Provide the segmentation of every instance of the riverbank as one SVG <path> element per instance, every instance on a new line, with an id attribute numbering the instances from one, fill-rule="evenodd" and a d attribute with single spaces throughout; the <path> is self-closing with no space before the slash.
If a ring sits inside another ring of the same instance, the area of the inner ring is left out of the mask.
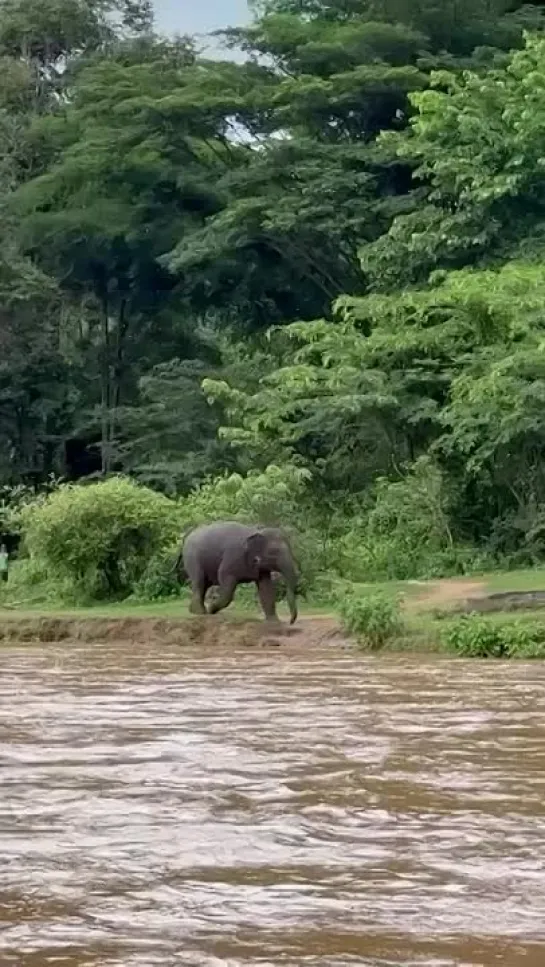
<path id="1" fill-rule="evenodd" d="M 75 641 L 175 643 L 211 647 L 224 645 L 247 646 L 279 646 L 287 642 L 306 647 L 329 645 L 342 646 L 357 645 L 344 632 L 339 618 L 327 604 L 312 604 L 303 608 L 296 626 L 289 627 L 284 606 L 280 608 L 282 627 L 272 629 L 263 622 L 258 611 L 244 602 L 213 618 L 199 618 L 189 614 L 187 597 L 165 602 L 132 603 L 127 602 L 84 608 L 68 608 L 57 604 L 31 603 L 11 604 L 0 608 L 0 641 L 42 642 Z M 441 650 L 441 632 L 446 620 L 456 614 L 478 611 L 487 614 L 491 621 L 545 622 L 545 568 L 446 580 L 365 585 L 359 587 L 362 596 L 380 591 L 398 596 L 403 614 L 403 632 L 387 645 L 387 650 L 398 651 L 431 652 Z"/>
<path id="2" fill-rule="evenodd" d="M 350 645 L 336 616 L 303 616 L 292 628 L 284 621 L 280 627 L 269 627 L 261 619 L 235 616 L 165 618 L 142 615 L 105 617 L 93 614 L 53 615 L 0 612 L 0 643 L 17 642 L 51 643 L 65 641 L 106 643 L 126 642 L 206 647 L 232 646 L 237 647 L 276 647 L 289 642 L 303 647 L 335 644 Z"/>

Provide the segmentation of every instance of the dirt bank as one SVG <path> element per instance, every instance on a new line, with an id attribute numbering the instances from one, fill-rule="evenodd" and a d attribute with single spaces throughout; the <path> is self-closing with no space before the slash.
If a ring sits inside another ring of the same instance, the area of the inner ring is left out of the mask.
<path id="1" fill-rule="evenodd" d="M 351 642 L 342 631 L 339 620 L 333 615 L 318 615 L 301 616 L 293 628 L 285 623 L 273 630 L 261 620 L 229 616 L 168 618 L 139 615 L 108 617 L 89 614 L 71 615 L 28 613 L 7 610 L 0 613 L 0 641 L 37 642 L 55 642 L 68 640 L 91 642 L 150 642 L 208 647 L 225 646 L 277 646 L 287 643 L 305 647 L 320 646 L 349 646 Z M 457 613 L 465 611 L 483 611 L 539 610 L 545 608 L 545 591 L 487 593 L 484 580 L 460 578 L 425 582 L 412 582 L 416 593 L 402 595 L 402 608 L 408 615 Z"/>
<path id="2" fill-rule="evenodd" d="M 484 613 L 523 611 L 541 611 L 545 609 L 545 590 L 521 590 L 494 592 L 488 592 L 483 581 L 462 578 L 458 579 L 446 579 L 435 582 L 422 582 L 422 591 L 413 597 L 406 598 L 403 602 L 403 609 L 409 613 L 425 612 L 454 614 L 475 612 Z"/>
<path id="3" fill-rule="evenodd" d="M 423 590 L 413 598 L 408 598 L 404 603 L 404 608 L 409 611 L 424 610 L 429 611 L 437 609 L 446 609 L 469 599 L 479 599 L 487 596 L 484 582 L 476 579 L 460 578 L 453 578 L 434 581 L 420 582 Z"/>
<path id="4" fill-rule="evenodd" d="M 115 618 L 93 617 L 21 616 L 3 615 L 0 620 L 0 641 L 37 642 L 79 641 L 114 642 L 151 642 L 209 647 L 225 645 L 236 646 L 278 646 L 286 641 L 303 646 L 348 644 L 337 620 L 331 617 L 302 617 L 293 628 L 284 623 L 278 629 L 269 627 L 259 620 L 232 620 L 220 618 L 195 618 L 168 619 L 144 617 L 125 617 Z"/>

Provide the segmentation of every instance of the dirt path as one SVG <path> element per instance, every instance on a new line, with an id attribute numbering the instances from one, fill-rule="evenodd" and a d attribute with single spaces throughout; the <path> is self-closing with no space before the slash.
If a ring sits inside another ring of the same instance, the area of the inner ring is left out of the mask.
<path id="1" fill-rule="evenodd" d="M 413 587 L 420 585 L 420 590 L 415 594 L 408 594 L 403 598 L 402 605 L 405 611 L 425 610 L 446 607 L 469 598 L 482 597 L 486 595 L 486 587 L 483 580 L 463 578 L 452 578 L 433 581 L 417 581 L 409 582 Z M 334 614 L 328 615 L 318 615 L 300 616 L 296 627 L 304 629 L 304 635 L 330 637 L 339 628 L 339 623 Z"/>
<path id="2" fill-rule="evenodd" d="M 433 582 L 422 582 L 422 592 L 416 596 L 407 598 L 404 604 L 406 610 L 416 610 L 441 608 L 469 598 L 482 597 L 487 593 L 483 582 L 475 579 L 458 578 L 440 580 Z"/>

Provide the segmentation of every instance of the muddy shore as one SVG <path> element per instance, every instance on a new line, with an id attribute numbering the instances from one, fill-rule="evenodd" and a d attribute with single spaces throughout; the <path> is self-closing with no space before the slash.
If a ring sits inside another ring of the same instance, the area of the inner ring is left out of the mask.
<path id="1" fill-rule="evenodd" d="M 261 619 L 229 615 L 212 617 L 143 615 L 62 614 L 0 610 L 0 642 L 52 643 L 66 641 L 83 642 L 129 642 L 187 646 L 220 647 L 278 646 L 284 644 L 306 647 L 331 646 L 350 647 L 356 643 L 347 637 L 336 615 L 301 615 L 294 626 L 289 626 L 285 620 L 277 627 L 272 628 Z M 482 613 L 519 611 L 544 615 L 545 591 L 541 590 L 487 593 L 481 581 L 462 579 L 449 579 L 432 582 L 422 582 L 415 595 L 401 595 L 403 612 L 412 619 L 413 628 L 410 643 L 403 634 L 398 646 L 403 650 L 432 651 L 427 619 L 477 611 Z M 414 625 L 424 619 L 423 628 Z"/>
<path id="2" fill-rule="evenodd" d="M 43 643 L 64 641 L 87 642 L 151 642 L 208 647 L 223 646 L 277 646 L 285 642 L 301 645 L 348 645 L 338 621 L 332 617 L 302 617 L 292 628 L 286 623 L 272 629 L 260 620 L 185 617 L 178 619 L 143 617 L 98 617 L 26 615 L 2 616 L 0 623 L 0 642 L 39 642 Z"/>

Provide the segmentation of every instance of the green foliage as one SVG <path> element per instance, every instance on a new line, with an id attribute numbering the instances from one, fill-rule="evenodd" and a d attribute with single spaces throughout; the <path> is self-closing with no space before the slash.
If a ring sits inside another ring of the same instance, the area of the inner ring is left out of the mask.
<path id="1" fill-rule="evenodd" d="M 378 288 L 425 280 L 431 269 L 438 267 L 455 267 L 483 256 L 505 258 L 522 246 L 524 253 L 541 246 L 540 239 L 532 240 L 534 230 L 541 236 L 543 217 L 543 187 L 541 150 L 544 110 L 539 93 L 545 82 L 545 42 L 541 34 L 526 36 L 524 48 L 512 54 L 505 66 L 482 73 L 468 72 L 461 75 L 438 73 L 431 78 L 432 88 L 411 98 L 415 111 L 410 131 L 397 138 L 384 135 L 385 145 L 414 167 L 417 178 L 425 184 L 426 199 L 410 205 L 411 211 L 396 218 L 389 232 L 366 250 L 363 263 Z M 396 261 L 403 253 L 403 265 Z"/>
<path id="2" fill-rule="evenodd" d="M 182 515 L 189 525 L 219 519 L 235 519 L 272 525 L 285 525 L 300 519 L 300 503 L 311 477 L 310 471 L 288 465 L 281 467 L 270 464 L 263 472 L 250 471 L 245 475 L 237 474 L 224 474 L 202 484 L 181 502 Z"/>
<path id="3" fill-rule="evenodd" d="M 534 628 L 521 630 L 513 642 L 510 648 L 508 657 L 521 660 L 545 660 L 545 636 L 541 627 L 536 624 Z"/>
<path id="4" fill-rule="evenodd" d="M 461 657 L 476 658 L 518 658 L 522 659 L 545 658 L 545 623 L 518 620 L 512 621 L 507 620 L 499 621 L 476 614 L 462 616 L 450 622 L 443 630 L 441 637 L 445 646 Z"/>
<path id="5" fill-rule="evenodd" d="M 446 65 L 453 71 L 492 63 L 499 53 L 521 43 L 522 25 L 510 16 L 505 0 L 483 0 L 477 4 L 446 0 L 436 5 L 399 2 L 348 3 L 344 0 L 303 3 L 280 2 L 257 4 L 255 21 L 246 28 L 226 32 L 231 45 L 270 65 L 245 64 L 238 72 L 223 69 L 217 100 L 235 90 L 232 112 L 247 140 L 259 138 L 259 150 L 248 150 L 245 164 L 232 164 L 219 183 L 225 203 L 192 237 L 183 237 L 173 251 L 170 265 L 204 285 L 214 305 L 237 312 L 251 330 L 298 319 L 308 320 L 330 315 L 332 301 L 343 292 L 362 293 L 367 285 L 358 260 L 358 245 L 373 242 L 409 204 L 398 199 L 409 188 L 412 159 L 400 159 L 393 150 L 375 142 L 380 132 L 404 129 L 411 109 L 410 96 L 427 89 L 431 70 Z M 210 92 L 213 83 L 208 79 L 203 96 Z"/>
<path id="6" fill-rule="evenodd" d="M 225 31 L 224 41 L 239 54 L 235 61 L 203 57 L 189 37 L 171 40 L 154 35 L 150 0 L 0 0 L 0 484 L 47 490 L 47 480 L 121 472 L 170 496 L 181 526 L 225 516 L 281 524 L 292 534 L 307 591 L 335 587 L 337 581 L 440 576 L 498 564 L 536 562 L 545 558 L 544 187 L 543 165 L 545 51 L 543 7 L 504 0 L 266 0 L 254 3 L 254 18 L 246 28 Z M 167 537 L 155 535 L 141 553 L 123 548 L 113 571 L 97 546 L 76 568 L 41 552 L 50 576 L 80 593 L 164 595 L 176 589 L 166 569 Z M 46 498 L 32 505 L 36 520 L 51 506 Z M 16 531 L 18 511 L 2 512 Z M 105 532 L 114 532 L 112 503 Z"/>
<path id="7" fill-rule="evenodd" d="M 378 650 L 382 648 L 393 639 L 400 635 L 403 629 L 399 603 L 395 598 L 386 594 L 376 593 L 370 594 L 358 591 L 357 587 L 350 587 L 339 597 L 338 608 L 343 625 L 347 632 L 357 638 L 361 645 L 373 650 Z"/>
<path id="8" fill-rule="evenodd" d="M 271 369 L 249 392 L 223 382 L 206 381 L 206 394 L 223 406 L 229 424 L 222 433 L 235 447 L 263 460 L 275 455 L 304 462 L 329 496 L 348 492 L 366 494 L 346 553 L 362 558 L 361 575 L 415 576 L 440 572 L 443 554 L 455 570 L 464 569 L 453 547 L 479 547 L 485 553 L 504 554 L 528 544 L 532 517 L 545 500 L 541 454 L 545 447 L 545 427 L 542 421 L 542 307 L 545 296 L 545 277 L 541 264 L 514 261 L 499 269 L 463 270 L 435 278 L 433 286 L 391 295 L 344 299 L 339 304 L 337 322 L 294 323 L 272 340 Z M 500 522 L 517 512 L 519 523 L 518 538 L 500 540 Z M 370 494 L 376 493 L 376 505 L 371 512 Z M 535 531 L 530 546 L 539 549 Z"/>
<path id="9" fill-rule="evenodd" d="M 26 548 L 31 558 L 51 579 L 64 582 L 66 588 L 90 600 L 108 596 L 123 597 L 129 595 L 144 573 L 150 559 L 162 549 L 171 546 L 179 532 L 179 517 L 176 505 L 165 497 L 123 478 L 112 478 L 103 482 L 86 485 L 63 485 L 45 499 L 26 506 L 21 512 Z"/>
<path id="10" fill-rule="evenodd" d="M 416 461 L 408 475 L 397 481 L 378 478 L 376 502 L 368 517 L 367 531 L 370 544 L 383 559 L 377 570 L 386 576 L 394 578 L 412 577 L 423 571 L 432 559 L 442 552 L 452 548 L 453 542 L 449 524 L 447 499 L 444 492 L 445 488 L 442 473 L 426 456 Z"/>
<path id="11" fill-rule="evenodd" d="M 169 363 L 159 364 L 140 380 L 140 402 L 119 410 L 119 424 L 123 439 L 116 450 L 127 470 L 142 483 L 171 495 L 186 494 L 214 472 L 218 466 L 233 467 L 236 462 L 232 451 L 225 442 L 218 439 L 219 408 L 209 405 L 201 389 L 202 376 L 214 371 L 213 366 L 219 367 L 219 362 L 214 356 L 215 345 L 209 347 L 210 360 L 185 360 L 173 359 Z M 206 346 L 203 339 L 200 351 L 205 356 Z"/>
<path id="12" fill-rule="evenodd" d="M 5 484 L 0 487 L 0 534 L 19 534 L 21 527 L 21 513 L 24 507 L 37 500 L 36 490 L 30 486 L 22 484 Z M 53 477 L 42 492 L 51 491 L 59 484 Z"/>
<path id="13" fill-rule="evenodd" d="M 144 561 L 144 568 L 140 576 L 134 583 L 132 596 L 134 600 L 155 601 L 179 597 L 181 589 L 179 577 L 174 565 L 179 549 L 178 545 L 173 544 L 162 548 Z"/>

